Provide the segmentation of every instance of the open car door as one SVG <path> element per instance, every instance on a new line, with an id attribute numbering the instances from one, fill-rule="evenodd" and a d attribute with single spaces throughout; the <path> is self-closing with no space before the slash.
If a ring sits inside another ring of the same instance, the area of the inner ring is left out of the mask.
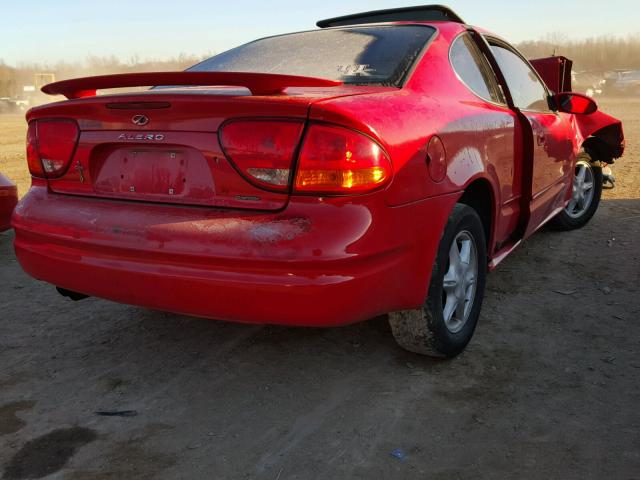
<path id="1" fill-rule="evenodd" d="M 501 39 L 485 36 L 496 67 L 505 83 L 504 87 L 511 99 L 511 107 L 518 115 L 521 134 L 522 156 L 519 160 L 521 171 L 521 226 L 517 235 L 520 240 L 528 237 L 555 215 L 564 208 L 569 179 L 576 158 L 573 143 L 572 127 L 568 117 L 554 110 L 550 102 L 551 88 L 546 85 L 538 71 L 524 59 L 516 49 Z M 539 61 L 538 67 L 542 69 L 556 88 L 563 88 L 567 73 L 561 69 L 561 65 L 569 66 L 565 61 L 556 61 L 552 60 Z"/>

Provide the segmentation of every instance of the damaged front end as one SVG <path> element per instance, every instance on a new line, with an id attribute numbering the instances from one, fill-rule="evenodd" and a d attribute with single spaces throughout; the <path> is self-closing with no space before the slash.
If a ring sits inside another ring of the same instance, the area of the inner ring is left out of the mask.
<path id="1" fill-rule="evenodd" d="M 615 184 L 615 178 L 609 166 L 624 154 L 625 146 L 625 139 L 621 121 L 599 110 L 587 115 L 571 115 L 570 120 L 577 137 L 576 142 L 581 148 L 589 151 L 593 159 L 593 166 L 603 168 L 603 180 L 605 188 L 613 188 Z M 551 90 L 556 93 L 572 92 L 572 69 L 573 63 L 570 59 L 560 56 L 546 57 L 529 61 Z"/>

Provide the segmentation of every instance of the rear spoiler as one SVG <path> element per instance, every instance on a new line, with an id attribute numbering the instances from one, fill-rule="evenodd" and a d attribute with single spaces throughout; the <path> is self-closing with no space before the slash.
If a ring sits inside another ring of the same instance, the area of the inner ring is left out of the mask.
<path id="1" fill-rule="evenodd" d="M 317 21 L 316 25 L 321 28 L 377 23 L 396 22 L 419 22 L 446 21 L 465 24 L 464 20 L 450 8 L 442 5 L 425 5 L 421 6 L 397 8 L 364 12 Z"/>
<path id="2" fill-rule="evenodd" d="M 42 92 L 52 95 L 61 94 L 70 99 L 75 99 L 96 96 L 97 90 L 121 88 L 153 86 L 236 86 L 248 88 L 253 95 L 270 95 L 281 94 L 287 87 L 332 87 L 342 85 L 342 82 L 310 77 L 256 73 L 224 72 L 150 72 L 146 73 L 120 74 L 89 77 L 61 81 L 46 85 L 42 88 Z"/>

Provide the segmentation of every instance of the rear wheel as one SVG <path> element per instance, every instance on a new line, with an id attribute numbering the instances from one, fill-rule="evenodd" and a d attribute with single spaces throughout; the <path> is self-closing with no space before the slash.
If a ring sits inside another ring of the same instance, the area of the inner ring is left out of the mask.
<path id="1" fill-rule="evenodd" d="M 453 210 L 444 231 L 433 268 L 428 295 L 422 309 L 393 313 L 388 316 L 393 334 L 399 345 L 405 349 L 419 354 L 442 357 L 453 357 L 462 352 L 472 337 L 476 327 L 484 294 L 486 278 L 486 246 L 484 229 L 480 218 L 473 208 L 459 203 Z"/>
<path id="2" fill-rule="evenodd" d="M 561 230 L 570 230 L 582 228 L 590 221 L 598 209 L 601 197 L 603 185 L 603 180 L 602 169 L 598 167 L 594 167 L 592 164 L 595 159 L 589 151 L 585 150 L 580 153 L 577 161 L 574 174 L 572 189 L 572 197 L 567 207 L 552 220 L 552 225 Z"/>

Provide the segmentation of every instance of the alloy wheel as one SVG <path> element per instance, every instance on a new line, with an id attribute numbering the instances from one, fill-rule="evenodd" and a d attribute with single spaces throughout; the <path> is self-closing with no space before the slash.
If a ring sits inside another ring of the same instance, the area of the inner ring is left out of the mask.
<path id="1" fill-rule="evenodd" d="M 462 231 L 455 238 L 450 247 L 447 270 L 443 282 L 443 314 L 445 325 L 450 332 L 455 334 L 463 329 L 469 317 L 475 299 L 478 274 L 478 256 L 476 243 L 474 238 L 468 231 Z"/>
<path id="2" fill-rule="evenodd" d="M 594 197 L 594 174 L 591 165 L 585 161 L 579 161 L 576 166 L 571 199 L 565 210 L 568 216 L 572 218 L 578 218 L 584 214 L 590 207 Z"/>

